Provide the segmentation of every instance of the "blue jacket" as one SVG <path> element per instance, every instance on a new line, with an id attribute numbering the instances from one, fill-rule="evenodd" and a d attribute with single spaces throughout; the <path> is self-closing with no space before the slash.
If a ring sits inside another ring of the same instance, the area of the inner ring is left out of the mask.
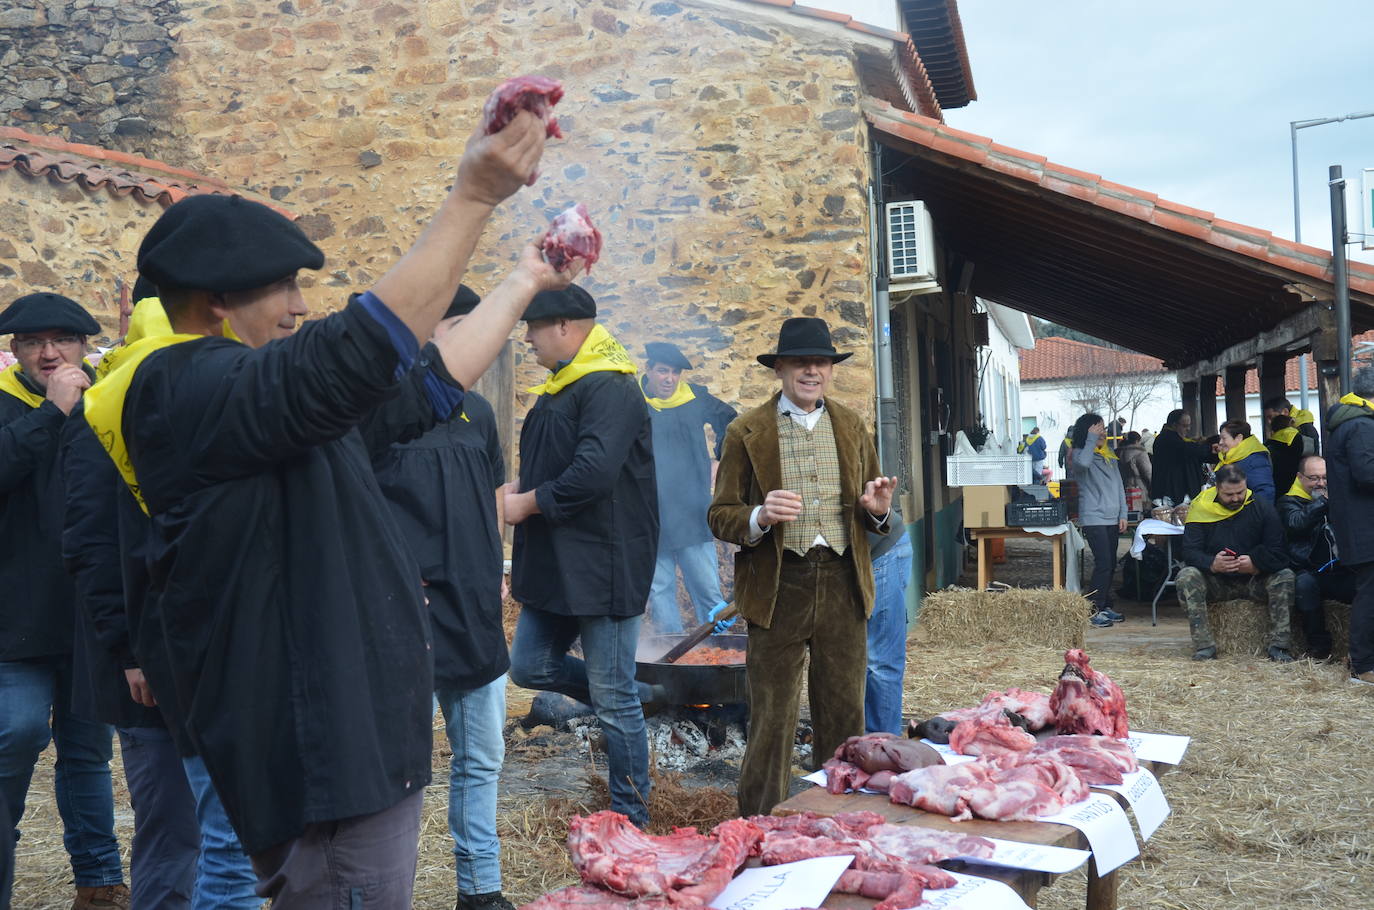
<path id="1" fill-rule="evenodd" d="M 1244 471 L 1248 488 L 1258 497 L 1264 499 L 1271 505 L 1275 504 L 1277 495 L 1274 480 L 1272 464 L 1268 452 L 1256 452 L 1236 462 L 1237 467 Z"/>
<path id="2" fill-rule="evenodd" d="M 1045 461 L 1047 453 L 1047 445 L 1043 436 L 1039 436 L 1036 440 L 1027 447 L 1026 451 L 1030 454 L 1032 461 Z"/>

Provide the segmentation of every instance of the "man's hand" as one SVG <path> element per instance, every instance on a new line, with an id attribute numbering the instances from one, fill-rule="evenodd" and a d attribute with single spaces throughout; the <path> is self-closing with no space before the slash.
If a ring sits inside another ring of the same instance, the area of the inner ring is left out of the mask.
<path id="1" fill-rule="evenodd" d="M 127 669 L 124 672 L 129 689 L 131 699 L 137 703 L 146 707 L 155 707 L 157 703 L 141 669 L 136 667 Z"/>
<path id="2" fill-rule="evenodd" d="M 1234 573 L 1238 571 L 1237 566 L 1238 558 L 1223 551 L 1216 554 L 1211 567 L 1211 571 L 1216 574 L 1221 574 Z"/>
<path id="3" fill-rule="evenodd" d="M 459 165 L 455 194 L 474 203 L 494 207 L 526 185 L 537 169 L 545 145 L 546 127 L 542 119 L 527 111 L 520 111 L 508 125 L 493 135 L 483 135 L 480 128 L 469 140 Z"/>
<path id="4" fill-rule="evenodd" d="M 517 482 L 506 483 L 502 488 L 504 492 L 504 518 L 506 525 L 518 525 L 532 515 L 540 513 L 534 492 L 520 492 Z"/>
<path id="5" fill-rule="evenodd" d="M 802 498 L 800 494 L 789 490 L 773 490 L 766 495 L 757 518 L 758 525 L 763 529 L 777 523 L 794 521 L 802 515 Z"/>
<path id="6" fill-rule="evenodd" d="M 560 271 L 544 260 L 541 250 L 538 245 L 532 243 L 525 246 L 510 276 L 512 280 L 527 282 L 535 289 L 534 293 L 546 290 L 562 290 L 569 286 L 584 270 L 585 261 L 580 259 L 573 260 L 567 269 Z"/>
<path id="7" fill-rule="evenodd" d="M 1241 555 L 1234 558 L 1235 567 L 1234 571 L 1238 572 L 1242 574 L 1253 575 L 1259 574 L 1259 570 L 1254 565 L 1251 559 L 1248 555 Z"/>
<path id="8" fill-rule="evenodd" d="M 864 492 L 860 498 L 859 502 L 871 516 L 879 520 L 887 515 L 891 507 L 892 497 L 897 485 L 897 478 L 880 476 L 866 484 Z"/>
<path id="9" fill-rule="evenodd" d="M 46 394 L 46 398 L 57 406 L 65 414 L 69 414 L 75 405 L 79 401 L 84 390 L 90 387 L 90 379 L 78 365 L 63 363 L 48 377 Z"/>
<path id="10" fill-rule="evenodd" d="M 1127 526 L 1127 520 L 1124 518 L 1120 518 L 1118 521 L 1118 533 L 1125 533 Z"/>

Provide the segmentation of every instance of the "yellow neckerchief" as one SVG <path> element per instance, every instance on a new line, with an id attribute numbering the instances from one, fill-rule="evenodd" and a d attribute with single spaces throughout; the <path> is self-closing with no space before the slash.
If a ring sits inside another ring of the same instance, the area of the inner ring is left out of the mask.
<path id="1" fill-rule="evenodd" d="M 1299 435 L 1298 431 L 1292 427 L 1287 427 L 1271 433 L 1270 439 L 1276 440 L 1285 445 L 1291 445 L 1293 439 Z"/>
<path id="2" fill-rule="evenodd" d="M 1240 508 L 1233 510 L 1228 510 L 1216 502 L 1216 487 L 1210 487 L 1200 492 L 1198 496 L 1192 500 L 1185 522 L 1190 523 L 1198 522 L 1205 523 L 1212 523 L 1228 519 L 1237 515 L 1253 501 L 1253 492 L 1247 490 L 1246 497 Z"/>
<path id="3" fill-rule="evenodd" d="M 1363 398 L 1352 393 L 1348 393 L 1339 399 L 1339 403 L 1344 404 L 1367 408 L 1374 411 L 1374 402 Z"/>
<path id="4" fill-rule="evenodd" d="M 23 384 L 19 376 L 22 368 L 16 363 L 4 369 L 0 374 L 0 391 L 9 394 L 35 409 L 41 406 L 46 399 L 44 395 L 36 393 Z"/>
<path id="5" fill-rule="evenodd" d="M 1028 448 L 1031 445 L 1037 440 L 1041 438 L 1040 434 L 1029 434 L 1026 439 L 1026 444 Z"/>
<path id="6" fill-rule="evenodd" d="M 102 379 L 111 372 L 123 361 L 125 354 L 131 345 L 147 337 L 173 335 L 170 323 L 158 297 L 146 297 L 135 303 L 131 315 L 128 329 L 122 344 L 106 352 L 96 367 L 97 379 Z"/>
<path id="7" fill-rule="evenodd" d="M 1311 411 L 1300 408 L 1290 410 L 1290 416 L 1294 423 L 1294 427 L 1300 427 L 1307 424 L 1311 424 L 1315 423 L 1315 417 Z"/>
<path id="8" fill-rule="evenodd" d="M 1106 460 L 1118 460 L 1118 456 L 1110 449 L 1105 439 L 1098 444 L 1094 451 L 1095 454 L 1103 456 Z"/>
<path id="9" fill-rule="evenodd" d="M 1253 454 L 1259 453 L 1264 454 L 1268 459 L 1268 451 L 1255 435 L 1246 437 L 1237 445 L 1221 454 L 1220 464 L 1225 465 L 1234 464 Z"/>
<path id="10" fill-rule="evenodd" d="M 1295 478 L 1292 485 L 1286 495 L 1293 496 L 1308 500 L 1312 500 L 1312 496 L 1301 484 L 1299 480 Z"/>
<path id="11" fill-rule="evenodd" d="M 84 393 L 84 416 L 144 512 L 149 513 L 129 456 L 123 433 L 123 415 L 125 398 L 136 371 L 146 357 L 159 350 L 173 345 L 206 337 L 198 334 L 165 334 L 146 337 L 122 348 L 121 362 L 101 380 Z"/>
<path id="12" fill-rule="evenodd" d="M 678 407 L 695 399 L 695 395 L 687 382 L 680 380 L 673 394 L 666 398 L 656 398 L 645 395 L 646 402 L 657 411 L 661 411 Z"/>
<path id="13" fill-rule="evenodd" d="M 636 369 L 628 353 L 618 341 L 600 324 L 595 324 L 572 361 L 553 374 L 544 383 L 526 390 L 533 393 L 554 395 L 583 377 L 594 372 L 608 371 L 634 374 Z"/>

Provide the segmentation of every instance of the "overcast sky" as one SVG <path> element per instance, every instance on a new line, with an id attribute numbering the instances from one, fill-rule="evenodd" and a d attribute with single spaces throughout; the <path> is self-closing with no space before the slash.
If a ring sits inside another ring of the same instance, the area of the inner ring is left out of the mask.
<path id="1" fill-rule="evenodd" d="M 979 101 L 945 114 L 948 123 L 1069 166 L 1292 239 L 1293 233 L 1290 121 L 1374 111 L 1374 3 L 1369 0 L 1042 0 L 958 0 Z M 1326 169 L 1333 163 L 1345 167 L 1351 233 L 1371 231 L 1358 209 L 1361 170 L 1374 167 L 1374 117 L 1298 130 L 1303 241 L 1327 250 L 1332 245 Z M 1374 252 L 1348 247 L 1351 257 L 1374 262 Z"/>

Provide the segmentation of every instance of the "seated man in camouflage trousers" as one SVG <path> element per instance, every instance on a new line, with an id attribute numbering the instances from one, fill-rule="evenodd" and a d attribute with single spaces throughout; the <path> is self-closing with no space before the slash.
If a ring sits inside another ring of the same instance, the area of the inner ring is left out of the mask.
<path id="1" fill-rule="evenodd" d="M 1193 500 L 1186 521 L 1182 553 L 1186 566 L 1176 578 L 1178 596 L 1188 613 L 1195 660 L 1215 659 L 1217 650 L 1207 619 L 1207 603 L 1248 598 L 1267 605 L 1269 628 L 1268 657 L 1277 662 L 1292 662 L 1290 616 L 1295 596 L 1295 577 L 1288 564 L 1283 527 L 1273 505 L 1247 489 L 1246 474 L 1236 465 L 1225 465 L 1217 470 L 1215 487 L 1205 489 Z"/>

